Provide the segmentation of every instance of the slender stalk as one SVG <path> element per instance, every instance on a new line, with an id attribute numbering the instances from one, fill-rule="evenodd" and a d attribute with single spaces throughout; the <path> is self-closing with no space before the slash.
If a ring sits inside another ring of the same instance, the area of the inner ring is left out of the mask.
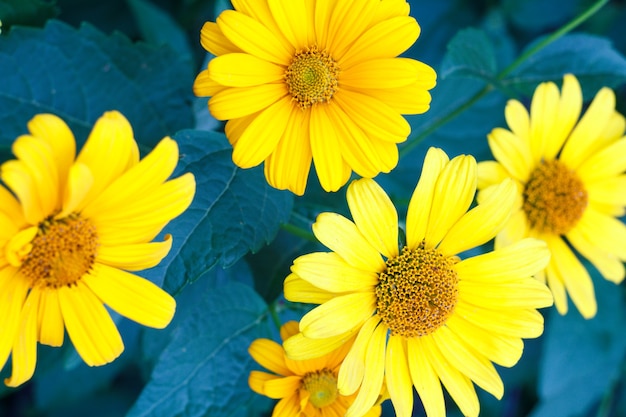
<path id="1" fill-rule="evenodd" d="M 273 322 L 279 331 L 281 330 L 282 324 L 277 310 L 278 310 L 277 304 L 279 300 L 275 300 L 275 301 L 268 305 L 268 310 L 272 319 Z"/>
<path id="2" fill-rule="evenodd" d="M 586 21 L 611 0 L 598 0 L 581 14 L 556 31 L 542 40 L 519 56 L 516 60 L 499 73 L 496 78 L 498 81 L 502 79 L 512 72 L 532 56 L 577 27 Z M 469 100 L 462 104 L 446 115 L 433 123 L 430 127 L 426 129 L 406 143 L 406 145 L 399 150 L 400 157 L 406 155 L 427 137 L 471 107 L 497 86 L 489 84 L 472 96 Z"/>

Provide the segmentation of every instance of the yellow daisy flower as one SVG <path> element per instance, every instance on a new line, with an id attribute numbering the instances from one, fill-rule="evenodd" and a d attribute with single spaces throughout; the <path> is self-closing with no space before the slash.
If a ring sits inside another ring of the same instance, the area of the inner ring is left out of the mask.
<path id="1" fill-rule="evenodd" d="M 2 179 L 10 191 L 0 186 L 0 359 L 0 370 L 12 358 L 12 376 L 4 381 L 8 386 L 18 386 L 31 378 L 35 370 L 38 342 L 52 346 L 62 346 L 65 328 L 80 357 L 90 366 L 102 365 L 114 360 L 124 350 L 121 337 L 105 306 L 145 326 L 163 329 L 171 320 L 175 310 L 175 300 L 153 283 L 130 272 L 153 267 L 169 252 L 172 242 L 168 234 L 162 242 L 151 242 L 169 221 L 183 212 L 189 205 L 195 193 L 195 179 L 190 173 L 168 181 L 178 161 L 178 146 L 171 138 L 165 138 L 141 162 L 130 124 L 119 112 L 106 112 L 96 123 L 84 146 L 76 158 L 76 140 L 67 125 L 58 117 L 48 114 L 37 115 L 28 124 L 29 135 L 19 136 L 11 148 L 18 159 L 5 162 L 0 169 Z"/>
<path id="2" fill-rule="evenodd" d="M 272 417 L 321 417 L 344 416 L 347 409 L 353 402 L 356 394 L 345 396 L 339 393 L 337 387 L 337 379 L 339 367 L 347 354 L 353 340 L 321 357 L 308 360 L 296 361 L 289 359 L 285 354 L 283 347 L 274 341 L 267 339 L 257 339 L 249 346 L 249 354 L 261 365 L 272 372 L 252 371 L 249 377 L 249 385 L 253 391 L 271 398 L 280 400 L 275 406 Z M 298 323 L 293 320 L 284 324 L 280 330 L 281 337 L 283 341 L 298 333 Z M 380 403 L 383 397 L 379 396 L 378 401 L 366 412 L 365 417 L 379 417 L 381 413 Z"/>
<path id="3" fill-rule="evenodd" d="M 602 88 L 581 118 L 582 95 L 579 83 L 573 75 L 565 75 L 561 93 L 553 82 L 541 83 L 535 91 L 529 113 L 521 103 L 511 99 L 504 110 L 509 129 L 495 128 L 487 137 L 496 161 L 485 161 L 478 164 L 479 189 L 484 189 L 507 178 L 513 178 L 517 186 L 518 195 L 513 214 L 505 227 L 496 237 L 495 247 L 502 247 L 529 236 L 546 241 L 552 255 L 546 269 L 537 277 L 547 282 L 553 293 L 557 310 L 564 315 L 568 309 L 567 293 L 584 318 L 594 317 L 597 309 L 592 280 L 589 274 L 572 249 L 588 259 L 606 279 L 618 283 L 624 279 L 625 273 L 623 262 L 626 258 L 626 226 L 614 217 L 624 215 L 626 202 L 626 156 L 625 118 L 615 111 L 615 97 L 612 89 Z"/>
<path id="4" fill-rule="evenodd" d="M 216 56 L 194 81 L 194 93 L 199 96 L 210 96 L 209 109 L 215 118 L 227 121 L 226 134 L 233 147 L 233 162 L 243 168 L 255 167 L 265 161 L 265 176 L 274 188 L 288 189 L 299 195 L 303 194 L 312 160 L 322 187 L 328 191 L 336 191 L 348 181 L 352 171 L 363 177 L 373 177 L 380 172 L 390 172 L 398 162 L 397 144 L 406 140 L 411 127 L 401 114 L 419 114 L 428 110 L 431 98 L 428 92 L 435 84 L 436 74 L 432 68 L 416 60 L 398 57 L 416 41 L 420 33 L 419 24 L 409 15 L 409 4 L 403 0 L 345 0 L 341 2 L 321 0 L 232 0 L 234 10 L 223 11 L 214 22 L 207 22 L 201 30 L 201 46 Z"/>
<path id="5" fill-rule="evenodd" d="M 312 227 L 317 239 L 332 251 L 307 254 L 296 259 L 285 282 L 285 297 L 291 301 L 322 304 L 304 315 L 300 323 L 300 333 L 285 342 L 285 349 L 290 359 L 299 360 L 317 356 L 337 347 L 356 334 L 356 339 L 339 370 L 338 387 L 340 394 L 351 395 L 361 388 L 346 417 L 362 416 L 375 401 L 384 382 L 398 416 L 409 417 L 412 411 L 414 386 L 429 417 L 446 415 L 441 382 L 466 416 L 478 416 L 479 402 L 472 382 L 500 399 L 503 394 L 503 384 L 492 362 L 509 368 L 520 359 L 523 348 L 522 338 L 538 337 L 543 332 L 543 316 L 535 309 L 552 305 L 552 295 L 545 285 L 531 276 L 548 264 L 549 252 L 544 242 L 534 239 L 526 239 L 508 247 L 464 259 L 456 255 L 491 240 L 509 218 L 516 196 L 515 184 L 509 179 L 492 189 L 481 204 L 468 211 L 476 191 L 476 163 L 473 157 L 462 155 L 450 160 L 442 150 L 432 147 L 427 154 L 420 178 L 409 204 L 406 223 L 406 243 L 398 244 L 398 215 L 388 195 L 371 179 L 354 180 L 347 189 L 347 200 L 354 222 L 336 213 L 321 213 Z"/>

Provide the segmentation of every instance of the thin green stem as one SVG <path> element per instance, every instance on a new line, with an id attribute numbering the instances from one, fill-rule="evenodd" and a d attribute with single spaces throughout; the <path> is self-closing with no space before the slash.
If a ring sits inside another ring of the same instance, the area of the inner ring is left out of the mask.
<path id="1" fill-rule="evenodd" d="M 555 41 L 586 21 L 610 1 L 608 0 L 598 0 L 581 14 L 553 33 L 542 40 L 522 54 L 512 63 L 497 75 L 496 79 L 501 80 L 517 68 L 532 56 Z M 404 156 L 412 150 L 428 136 L 467 110 L 471 107 L 497 86 L 490 84 L 475 94 L 465 102 L 457 107 L 445 116 L 437 120 L 429 127 L 407 142 L 406 145 L 399 150 L 400 157 Z"/>
<path id="2" fill-rule="evenodd" d="M 295 236 L 300 237 L 313 242 L 318 242 L 314 235 L 311 231 L 298 226 L 290 222 L 289 223 L 285 223 L 281 225 L 282 229 Z"/>
<path id="3" fill-rule="evenodd" d="M 279 331 L 281 330 L 282 324 L 277 310 L 277 306 L 278 300 L 274 300 L 271 304 L 268 305 L 268 310 L 272 319 L 273 322 Z"/>

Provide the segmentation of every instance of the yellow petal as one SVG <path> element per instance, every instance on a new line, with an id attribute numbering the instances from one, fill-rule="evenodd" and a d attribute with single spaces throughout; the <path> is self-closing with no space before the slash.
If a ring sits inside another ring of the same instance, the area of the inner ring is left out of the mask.
<path id="1" fill-rule="evenodd" d="M 258 21 L 242 13 L 231 10 L 226 10 L 221 13 L 217 19 L 217 23 L 219 28 L 226 37 L 235 45 L 245 52 L 261 59 L 269 61 L 281 65 L 287 65 L 292 57 L 295 50 L 284 43 L 265 26 Z"/>
<path id="2" fill-rule="evenodd" d="M 400 417 L 411 417 L 413 408 L 413 386 L 410 375 L 404 339 L 402 337 L 393 335 L 389 337 L 386 354 L 385 375 L 386 386 L 389 392 L 394 408 L 396 415 Z"/>
<path id="3" fill-rule="evenodd" d="M 232 157 L 235 164 L 242 168 L 250 168 L 258 165 L 266 159 L 275 149 L 287 126 L 292 111 L 300 111 L 300 109 L 295 107 L 292 102 L 291 97 L 284 97 L 279 100 L 261 112 L 247 127 L 235 144 Z"/>
<path id="4" fill-rule="evenodd" d="M 477 188 L 481 190 L 493 185 L 501 183 L 504 179 L 510 178 L 509 174 L 503 166 L 498 161 L 482 161 L 477 164 Z"/>
<path id="5" fill-rule="evenodd" d="M 269 339 L 256 339 L 249 346 L 248 351 L 257 363 L 266 369 L 276 374 L 283 376 L 289 376 L 293 374 L 287 366 L 285 362 L 285 353 L 281 345 Z"/>
<path id="6" fill-rule="evenodd" d="M 469 281 L 486 285 L 490 285 L 533 275 L 547 266 L 550 255 L 547 245 L 542 240 L 528 238 L 496 250 L 465 259 L 453 266 L 462 281 Z"/>
<path id="7" fill-rule="evenodd" d="M 281 32 L 296 50 L 302 50 L 311 46 L 308 41 L 309 37 L 307 32 L 313 31 L 313 27 L 308 27 L 311 22 L 307 15 L 309 11 L 303 1 L 292 1 L 286 2 L 279 0 L 268 0 L 269 8 Z"/>
<path id="8" fill-rule="evenodd" d="M 489 145 L 495 159 L 508 171 L 509 175 L 522 183 L 526 183 L 534 167 L 533 158 L 529 144 L 511 132 L 501 128 L 494 128 L 487 136 Z"/>
<path id="9" fill-rule="evenodd" d="M 207 68 L 198 74 L 195 79 L 192 88 L 195 95 L 199 97 L 210 97 L 215 95 L 219 92 L 229 88 L 218 83 L 211 78 Z"/>
<path id="10" fill-rule="evenodd" d="M 349 265 L 334 252 L 317 252 L 304 255 L 297 258 L 291 268 L 292 272 L 296 274 L 313 285 L 327 291 L 334 293 L 373 291 L 375 286 L 378 282 L 378 275 L 373 272 L 363 271 Z"/>
<path id="11" fill-rule="evenodd" d="M 300 322 L 300 328 L 305 337 L 315 338 L 316 339 L 334 337 L 352 331 L 354 328 L 359 327 L 373 314 L 376 307 L 376 298 L 372 291 L 369 293 L 358 293 L 343 295 L 334 298 L 315 308 L 303 316 Z"/>
<path id="12" fill-rule="evenodd" d="M 354 88 L 377 88 L 382 89 L 403 87 L 416 82 L 418 77 L 411 59 L 407 58 L 384 58 L 382 59 L 375 59 L 361 62 L 342 72 L 339 81 L 339 86 L 343 85 Z"/>
<path id="13" fill-rule="evenodd" d="M 293 302 L 297 302 L 315 304 L 321 304 L 333 298 L 336 295 L 321 289 L 300 278 L 300 277 L 292 273 L 285 278 L 284 285 L 284 295 L 286 299 Z"/>
<path id="14" fill-rule="evenodd" d="M 547 159 L 552 159 L 556 157 L 577 122 L 581 112 L 583 99 L 580 85 L 575 77 L 569 73 L 564 76 L 561 96 L 558 105 L 558 112 L 553 122 L 553 126 L 547 138 L 544 150 L 544 157 Z"/>
<path id="15" fill-rule="evenodd" d="M 513 212 L 509 220 L 500 233 L 496 236 L 494 246 L 497 249 L 510 245 L 529 236 L 529 227 L 526 215 L 524 211 L 520 209 Z"/>
<path id="16" fill-rule="evenodd" d="M 259 394 L 264 395 L 264 383 L 269 380 L 280 378 L 281 377 L 267 373 L 254 370 L 250 372 L 248 380 L 248 384 L 251 389 L 255 392 Z"/>
<path id="17" fill-rule="evenodd" d="M 430 93 L 426 90 L 429 88 L 423 85 L 434 85 L 437 78 L 433 69 L 427 73 L 421 75 L 417 82 L 410 85 L 396 88 L 377 89 L 375 88 L 364 88 L 360 87 L 356 90 L 364 95 L 370 96 L 385 104 L 400 114 L 422 114 L 429 110 L 432 98 Z"/>
<path id="18" fill-rule="evenodd" d="M 352 346 L 345 358 L 339 370 L 337 385 L 340 394 L 346 396 L 354 394 L 360 388 L 365 372 L 365 359 L 367 348 L 374 331 L 380 323 L 380 317 L 376 315 L 369 318 L 360 329 Z"/>
<path id="19" fill-rule="evenodd" d="M 558 87 L 552 82 L 544 82 L 537 87 L 533 95 L 530 112 L 530 148 L 533 164 L 538 164 L 541 160 L 544 154 L 544 148 L 551 139 L 550 136 L 553 126 L 557 120 L 558 105 L 560 97 Z"/>
<path id="20" fill-rule="evenodd" d="M 143 325 L 160 329 L 166 327 L 173 317 L 176 306 L 175 300 L 167 293 L 159 287 L 146 279 L 119 269 L 96 263 L 88 275 L 82 277 L 85 284 L 108 306 L 123 316 Z"/>
<path id="21" fill-rule="evenodd" d="M 423 344 L 424 348 L 423 350 L 432 366 L 448 392 L 465 416 L 477 417 L 479 413 L 480 407 L 476 392 L 470 379 L 460 372 L 449 362 L 444 354 L 440 352 L 434 340 L 430 337 L 423 337 Z"/>
<path id="22" fill-rule="evenodd" d="M 79 206 L 82 207 L 85 198 L 89 193 L 94 182 L 94 179 L 90 170 L 84 163 L 73 163 L 69 170 L 67 179 L 67 183 L 64 188 L 64 194 L 62 200 L 62 211 L 55 217 L 59 218 L 63 218 L 76 211 Z"/>
<path id="23" fill-rule="evenodd" d="M 313 358 L 317 358 L 327 354 L 340 347 L 353 338 L 353 335 L 358 331 L 358 327 L 349 332 L 328 338 L 316 339 L 307 338 L 301 333 L 296 334 L 285 341 L 283 345 L 288 358 L 295 360 L 307 360 Z"/>
<path id="24" fill-rule="evenodd" d="M 564 315 L 568 312 L 568 299 L 564 283 L 564 278 L 557 269 L 555 262 L 550 262 L 547 267 L 545 274 L 546 282 L 553 294 L 555 307 L 559 314 Z"/>
<path id="25" fill-rule="evenodd" d="M 504 386 L 502 381 L 492 363 L 483 355 L 464 343 L 462 338 L 457 337 L 457 335 L 449 330 L 446 326 L 442 326 L 431 335 L 439 350 L 449 363 L 453 367 L 468 377 L 479 386 L 499 399 L 503 398 Z"/>
<path id="26" fill-rule="evenodd" d="M 435 186 L 440 174 L 449 161 L 448 157 L 442 149 L 431 147 L 427 153 L 423 165 L 419 181 L 412 195 L 408 208 L 406 223 L 407 230 L 406 233 L 408 247 L 415 250 L 424 239 L 429 222 Z"/>
<path id="27" fill-rule="evenodd" d="M 427 356 L 425 342 L 424 338 L 409 338 L 407 341 L 407 349 L 408 361 L 411 378 L 426 412 L 427 416 L 445 416 L 445 405 L 443 393 L 439 378 L 434 369 Z"/>
<path id="28" fill-rule="evenodd" d="M 16 387 L 27 381 L 33 376 L 35 369 L 37 357 L 37 325 L 38 309 L 40 300 L 41 292 L 35 289 L 31 291 L 25 302 L 20 315 L 18 335 L 14 338 L 14 342 L 12 350 L 12 374 L 10 378 L 5 379 L 5 384 L 10 387 Z"/>
<path id="29" fill-rule="evenodd" d="M 425 241 L 428 248 L 437 246 L 445 235 L 467 210 L 474 198 L 476 190 L 476 162 L 472 156 L 461 155 L 450 161 L 442 171 L 437 180 L 433 195 L 430 217 L 426 228 Z"/>
<path id="30" fill-rule="evenodd" d="M 451 228 L 437 248 L 444 256 L 450 256 L 481 245 L 492 239 L 504 226 L 511 214 L 517 195 L 517 187 L 512 179 L 507 179 L 495 187 L 487 199 L 461 217 Z"/>
<path id="31" fill-rule="evenodd" d="M 210 61 L 208 65 L 209 75 L 214 81 L 225 86 L 234 87 L 246 87 L 257 86 L 263 84 L 278 82 L 284 80 L 285 69 L 283 66 L 277 65 L 249 54 L 243 53 L 229 53 L 215 58 Z"/>
<path id="32" fill-rule="evenodd" d="M 624 158 L 615 157 L 618 155 L 623 155 L 626 151 L 626 137 L 619 140 L 592 154 L 585 154 L 584 160 L 580 162 L 579 166 L 576 170 L 577 175 L 586 183 L 590 183 L 601 179 L 610 178 L 622 174 L 626 169 L 626 162 Z M 572 170 L 574 167 L 568 165 Z"/>
<path id="33" fill-rule="evenodd" d="M 373 2 L 356 0 L 344 0 L 336 2 L 333 8 L 332 14 L 328 22 L 328 40 L 327 49 L 332 52 L 335 57 L 340 60 L 343 55 L 351 48 L 355 40 L 369 27 L 378 7 L 378 2 Z"/>
<path id="34" fill-rule="evenodd" d="M 263 387 L 264 391 L 264 395 L 270 398 L 277 399 L 287 397 L 296 393 L 301 386 L 301 376 L 287 376 L 289 377 L 271 379 L 266 381 Z"/>
<path id="35" fill-rule="evenodd" d="M 77 351 L 88 366 L 98 366 L 106 364 L 114 360 L 122 353 L 124 346 L 120 335 L 112 319 L 100 300 L 82 281 L 78 281 L 73 287 L 63 286 L 58 289 L 61 309 L 68 334 Z"/>
<path id="36" fill-rule="evenodd" d="M 339 61 L 340 68 L 349 68 L 354 64 L 368 60 L 382 58 L 392 58 L 401 54 L 414 44 L 420 33 L 420 28 L 415 19 L 409 16 L 398 16 L 381 21 L 368 29 L 361 35 L 356 40 Z"/>
<path id="37" fill-rule="evenodd" d="M 0 171 L 0 175 L 2 180 L 14 193 L 21 204 L 25 220 L 30 224 L 37 224 L 50 214 L 43 211 L 37 188 L 37 185 L 33 178 L 30 174 L 27 167 L 20 160 L 10 160 L 2 164 Z"/>
<path id="38" fill-rule="evenodd" d="M 130 271 L 138 271 L 156 266 L 170 251 L 172 243 L 171 235 L 166 235 L 162 242 L 139 243 L 130 245 L 108 246 L 102 245 L 98 247 L 98 253 L 97 258 L 99 262 L 113 267 Z"/>
<path id="39" fill-rule="evenodd" d="M 559 276 L 574 304 L 584 318 L 590 318 L 594 317 L 597 311 L 597 306 L 593 283 L 587 271 L 571 250 L 559 236 L 550 237 L 548 244 L 552 254 L 551 262 L 554 266 L 554 271 Z"/>
<path id="40" fill-rule="evenodd" d="M 298 322 L 294 320 L 290 320 L 282 325 L 280 329 L 281 340 L 285 340 L 292 336 L 296 335 L 299 331 L 299 324 Z"/>
<path id="41" fill-rule="evenodd" d="M 343 160 L 339 144 L 342 139 L 337 128 L 331 122 L 326 106 L 318 105 L 311 109 L 310 122 L 310 138 L 312 155 L 317 175 L 322 188 L 326 191 L 337 191 L 347 180 L 344 171 L 345 162 Z"/>
<path id="42" fill-rule="evenodd" d="M 288 417 L 297 416 L 300 411 L 300 405 L 297 395 L 291 395 L 280 400 L 276 405 L 272 414 L 272 417 Z"/>
<path id="43" fill-rule="evenodd" d="M 479 284 L 465 280 L 461 280 L 458 285 L 459 293 L 463 300 L 476 306 L 497 309 L 520 308 L 541 308 L 551 306 L 553 302 L 553 298 L 551 293 L 545 285 L 534 278 L 529 277 L 504 282 L 499 285 L 494 285 L 489 287 L 489 291 L 485 291 L 485 285 L 481 283 Z"/>
<path id="44" fill-rule="evenodd" d="M 24 226 L 26 222 L 24 216 L 23 209 L 21 205 L 12 193 L 8 191 L 5 187 L 0 185 L 0 213 L 4 213 L 6 219 L 10 219 L 15 228 L 20 228 Z M 11 234 L 14 232 L 10 231 L 5 226 L 0 233 L 1 236 L 3 232 Z"/>
<path id="45" fill-rule="evenodd" d="M 602 275 L 606 279 L 618 284 L 622 282 L 626 273 L 623 262 L 615 255 L 605 251 L 594 245 L 578 228 L 573 228 L 566 236 L 571 245 L 582 255 L 589 260 Z"/>
<path id="46" fill-rule="evenodd" d="M 385 363 L 386 341 L 388 330 L 386 326 L 378 326 L 374 331 L 369 341 L 365 355 L 365 361 L 366 365 L 361 387 L 356 398 L 346 413 L 346 417 L 351 417 L 364 415 L 367 411 L 373 407 L 381 393 L 385 372 Z"/>
<path id="47" fill-rule="evenodd" d="M 53 288 L 47 288 L 38 289 L 42 293 L 39 307 L 38 326 L 38 339 L 40 343 L 57 347 L 63 345 L 65 328 L 59 300 L 58 292 Z"/>
<path id="48" fill-rule="evenodd" d="M 626 206 L 626 175 L 622 174 L 622 175 L 608 177 L 584 185 L 590 202 L 612 205 L 622 206 Z"/>
<path id="49" fill-rule="evenodd" d="M 523 104 L 516 100 L 509 100 L 505 107 L 505 116 L 507 124 L 514 135 L 521 139 L 522 143 L 525 143 L 528 148 L 530 145 L 530 117 L 526 109 Z"/>
<path id="50" fill-rule="evenodd" d="M 13 346 L 18 336 L 20 320 L 20 316 L 27 293 L 29 288 L 27 280 L 18 273 L 16 268 L 10 266 L 0 269 L 0 333 L 3 335 L 0 338 L 0 370 L 4 367 Z"/>
<path id="51" fill-rule="evenodd" d="M 358 229 L 356 225 L 351 221 L 339 214 L 327 212 L 319 214 L 316 221 L 312 226 L 313 232 L 317 238 L 324 246 L 328 247 L 331 251 L 335 252 L 348 264 L 364 271 L 379 272 L 385 268 L 385 264 L 379 252 L 372 246 Z"/>
<path id="52" fill-rule="evenodd" d="M 224 35 L 215 22 L 205 22 L 200 32 L 200 42 L 203 48 L 214 55 L 218 56 L 229 53 L 239 52 L 241 50 L 236 46 L 227 38 Z"/>
<path id="53" fill-rule="evenodd" d="M 604 251 L 615 255 L 622 260 L 626 260 L 626 230 L 626 225 L 617 219 L 599 212 L 592 207 L 588 207 L 575 228 L 577 230 L 586 237 L 586 239 L 596 247 Z"/>
<path id="54" fill-rule="evenodd" d="M 4 252 L 4 256 L 9 264 L 15 267 L 20 267 L 33 248 L 32 241 L 36 236 L 39 230 L 37 226 L 31 226 L 16 233 L 5 245 Z"/>
<path id="55" fill-rule="evenodd" d="M 395 208 L 391 200 L 381 187 L 375 181 L 368 179 L 354 180 L 347 189 L 347 201 L 351 214 L 358 229 L 372 246 L 387 258 L 398 256 L 398 216 Z"/>

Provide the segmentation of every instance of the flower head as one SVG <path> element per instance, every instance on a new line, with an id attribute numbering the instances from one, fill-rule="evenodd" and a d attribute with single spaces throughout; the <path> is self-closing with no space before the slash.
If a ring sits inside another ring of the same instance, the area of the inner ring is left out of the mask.
<path id="1" fill-rule="evenodd" d="M 529 236 L 545 240 L 553 256 L 538 278 L 546 280 L 553 293 L 556 308 L 562 315 L 568 311 L 567 294 L 585 318 L 594 317 L 597 309 L 593 285 L 590 275 L 572 249 L 588 259 L 604 278 L 619 284 L 625 277 L 623 262 L 626 258 L 626 226 L 614 217 L 624 215 L 626 203 L 626 145 L 624 117 L 615 111 L 615 95 L 609 88 L 602 88 L 581 118 L 582 95 L 579 83 L 573 75 L 565 75 L 561 93 L 553 82 L 541 83 L 535 91 L 529 113 L 516 99 L 509 101 L 504 112 L 510 130 L 496 127 L 488 136 L 489 144 L 496 160 L 482 162 L 478 165 L 479 187 L 481 194 L 505 178 L 513 178 L 517 187 L 518 195 L 513 214 L 502 231 L 496 236 L 495 247 L 502 247 Z"/>
<path id="2" fill-rule="evenodd" d="M 343 416 L 357 394 L 346 396 L 339 394 L 337 387 L 337 379 L 339 367 L 352 344 L 353 338 L 340 347 L 321 357 L 308 360 L 296 361 L 290 359 L 286 356 L 283 347 L 270 339 L 256 339 L 249 348 L 249 352 L 258 363 L 273 373 L 252 370 L 249 379 L 249 385 L 256 393 L 280 400 L 274 409 L 272 417 L 310 417 Z M 298 332 L 298 323 L 293 320 L 284 324 L 281 328 L 281 337 L 284 341 Z M 369 417 L 378 417 L 381 413 L 380 401 L 383 397 L 379 397 L 378 401 L 365 415 Z"/>
<path id="3" fill-rule="evenodd" d="M 397 144 L 406 140 L 411 128 L 401 114 L 419 114 L 428 110 L 431 98 L 428 90 L 434 87 L 436 76 L 432 68 L 416 60 L 398 57 L 418 39 L 420 28 L 415 19 L 409 16 L 409 4 L 403 0 L 346 0 L 335 4 L 324 1 L 232 0 L 234 10 L 223 11 L 215 22 L 207 22 L 201 32 L 201 42 L 204 48 L 216 56 L 194 81 L 194 93 L 200 96 L 210 96 L 209 109 L 216 119 L 227 120 L 226 134 L 233 147 L 233 160 L 241 168 L 250 168 L 265 162 L 265 176 L 272 186 L 303 195 L 312 160 L 322 187 L 328 191 L 336 191 L 349 180 L 352 170 L 365 178 L 394 169 L 398 160 Z"/>
<path id="4" fill-rule="evenodd" d="M 347 338 L 357 336 L 337 375 L 339 392 L 347 396 L 360 390 L 346 417 L 361 416 L 374 402 L 384 382 L 398 416 L 407 417 L 412 413 L 414 385 L 429 417 L 446 415 L 441 382 L 466 416 L 478 416 L 479 404 L 472 382 L 499 398 L 503 395 L 503 384 L 493 364 L 510 367 L 519 360 L 523 349 L 522 338 L 538 337 L 543 331 L 543 316 L 535 309 L 553 304 L 549 288 L 531 276 L 547 265 L 549 253 L 544 242 L 534 239 L 525 239 L 511 246 L 464 259 L 457 255 L 491 240 L 508 219 L 515 200 L 515 184 L 509 179 L 492 190 L 482 203 L 468 211 L 476 191 L 476 161 L 470 156 L 459 156 L 451 160 L 440 149 L 432 148 L 427 153 L 421 176 L 409 204 L 406 225 L 406 243 L 398 244 L 398 214 L 387 194 L 371 179 L 353 180 L 346 193 L 353 221 L 334 213 L 321 213 L 312 227 L 316 237 L 333 252 L 310 253 L 296 259 L 285 282 L 285 296 L 292 301 L 321 304 L 305 315 L 300 322 L 300 333 L 285 342 L 286 352 L 292 360 L 313 357 L 341 345 Z"/>
<path id="5" fill-rule="evenodd" d="M 169 221 L 183 212 L 190 204 L 195 192 L 195 179 L 190 173 L 167 181 L 178 161 L 178 146 L 171 138 L 165 138 L 141 162 L 130 124 L 120 113 L 113 111 L 104 114 L 96 123 L 83 148 L 77 156 L 74 136 L 66 124 L 55 115 L 39 114 L 28 123 L 29 134 L 18 137 L 12 148 L 17 159 L 5 162 L 0 168 L 1 178 L 8 188 L 0 187 L 0 326 L 0 370 L 12 354 L 12 376 L 4 382 L 10 386 L 17 386 L 30 379 L 35 370 L 38 342 L 53 346 L 62 346 L 65 329 L 79 354 L 89 366 L 103 365 L 115 359 L 124 350 L 121 337 L 104 304 L 124 316 L 149 327 L 163 328 L 172 320 L 176 303 L 171 296 L 151 282 L 130 272 L 153 267 L 169 252 L 172 242 L 168 234 L 162 242 L 151 242 Z"/>

